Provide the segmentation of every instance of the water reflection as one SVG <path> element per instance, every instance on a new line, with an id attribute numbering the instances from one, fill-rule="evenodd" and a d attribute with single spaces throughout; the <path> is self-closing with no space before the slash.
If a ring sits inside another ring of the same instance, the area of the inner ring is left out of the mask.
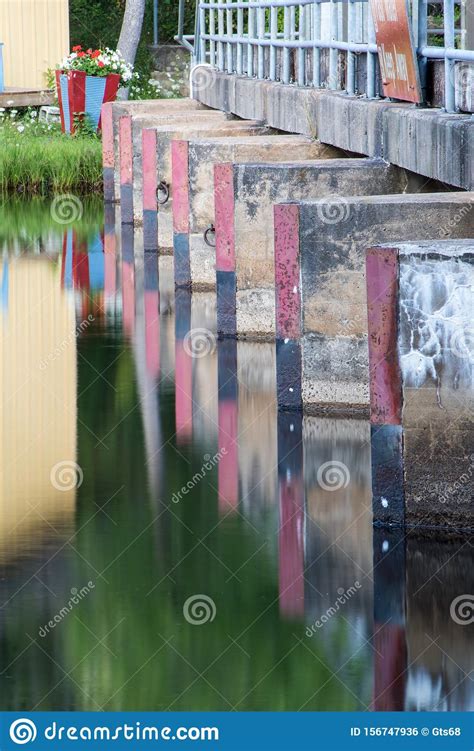
<path id="1" fill-rule="evenodd" d="M 404 536 L 397 530 L 372 529 L 370 431 L 366 422 L 276 413 L 273 346 L 216 339 L 214 296 L 181 291 L 174 296 L 172 260 L 144 250 L 141 235 L 124 225 L 117 234 L 109 207 L 104 226 L 66 227 L 49 253 L 17 255 L 15 248 L 3 258 L 1 341 L 3 393 L 1 448 L 2 454 L 0 624 L 0 688 L 4 709 L 239 709 L 243 710 L 466 709 L 474 706 L 468 647 L 469 627 L 457 624 L 449 615 L 452 598 L 472 590 L 472 555 L 467 540 Z M 82 480 L 66 492 L 51 486 L 51 467 L 64 460 L 78 462 Z M 216 618 L 200 625 L 186 617 L 185 601 L 200 594 L 213 599 Z M 88 581 L 93 583 L 88 595 L 56 622 L 57 614 Z M 40 363 L 56 350 L 60 353 L 43 369 Z M 39 630 L 51 620 L 54 625 L 44 637 Z"/>

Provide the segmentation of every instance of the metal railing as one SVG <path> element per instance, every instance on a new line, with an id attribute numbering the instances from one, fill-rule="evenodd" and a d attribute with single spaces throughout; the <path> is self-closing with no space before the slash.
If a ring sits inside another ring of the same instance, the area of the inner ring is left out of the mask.
<path id="1" fill-rule="evenodd" d="M 201 0 L 197 5 L 195 35 L 186 35 L 183 28 L 184 0 L 180 0 L 180 24 L 176 39 L 192 51 L 195 63 L 208 63 L 223 72 L 285 83 L 342 90 L 351 95 L 364 93 L 369 99 L 382 95 L 374 27 L 369 1 L 362 0 Z M 428 0 L 409 0 L 410 24 L 418 61 L 421 84 L 425 86 L 427 60 L 444 60 L 445 110 L 455 112 L 456 62 L 474 62 L 474 50 L 466 49 L 465 12 L 474 13 L 474 0 L 431 0 L 430 5 L 440 4 L 443 12 L 443 27 L 429 28 Z M 455 5 L 461 6 L 460 25 L 455 24 Z M 444 47 L 430 43 L 435 35 L 444 40 Z"/>

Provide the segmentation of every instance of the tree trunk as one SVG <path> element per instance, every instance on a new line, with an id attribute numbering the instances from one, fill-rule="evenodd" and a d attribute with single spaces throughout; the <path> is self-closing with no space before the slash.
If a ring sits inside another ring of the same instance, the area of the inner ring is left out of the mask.
<path id="1" fill-rule="evenodd" d="M 126 4 L 125 8 L 123 21 L 117 48 L 127 62 L 133 65 L 135 61 L 136 54 L 142 31 L 146 0 L 126 0 Z M 122 92 L 120 98 L 128 98 L 128 89 Z"/>

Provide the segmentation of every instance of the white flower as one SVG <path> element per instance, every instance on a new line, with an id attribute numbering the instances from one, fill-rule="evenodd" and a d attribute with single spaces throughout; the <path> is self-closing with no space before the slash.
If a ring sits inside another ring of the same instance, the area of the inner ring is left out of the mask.
<path id="1" fill-rule="evenodd" d="M 21 125 L 17 126 L 17 128 L 18 132 L 22 133 L 25 129 L 25 126 L 24 125 Z"/>

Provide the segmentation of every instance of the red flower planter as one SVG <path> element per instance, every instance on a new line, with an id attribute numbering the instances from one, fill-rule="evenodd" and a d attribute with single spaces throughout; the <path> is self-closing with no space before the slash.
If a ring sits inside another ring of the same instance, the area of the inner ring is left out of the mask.
<path id="1" fill-rule="evenodd" d="M 83 71 L 75 70 L 64 71 L 56 70 L 56 81 L 60 112 L 62 131 L 66 133 L 74 134 L 75 122 L 79 116 L 86 114 L 90 122 L 97 130 L 101 128 L 100 116 L 102 104 L 115 100 L 120 82 L 120 75 L 114 73 L 103 77 L 88 75 Z"/>

